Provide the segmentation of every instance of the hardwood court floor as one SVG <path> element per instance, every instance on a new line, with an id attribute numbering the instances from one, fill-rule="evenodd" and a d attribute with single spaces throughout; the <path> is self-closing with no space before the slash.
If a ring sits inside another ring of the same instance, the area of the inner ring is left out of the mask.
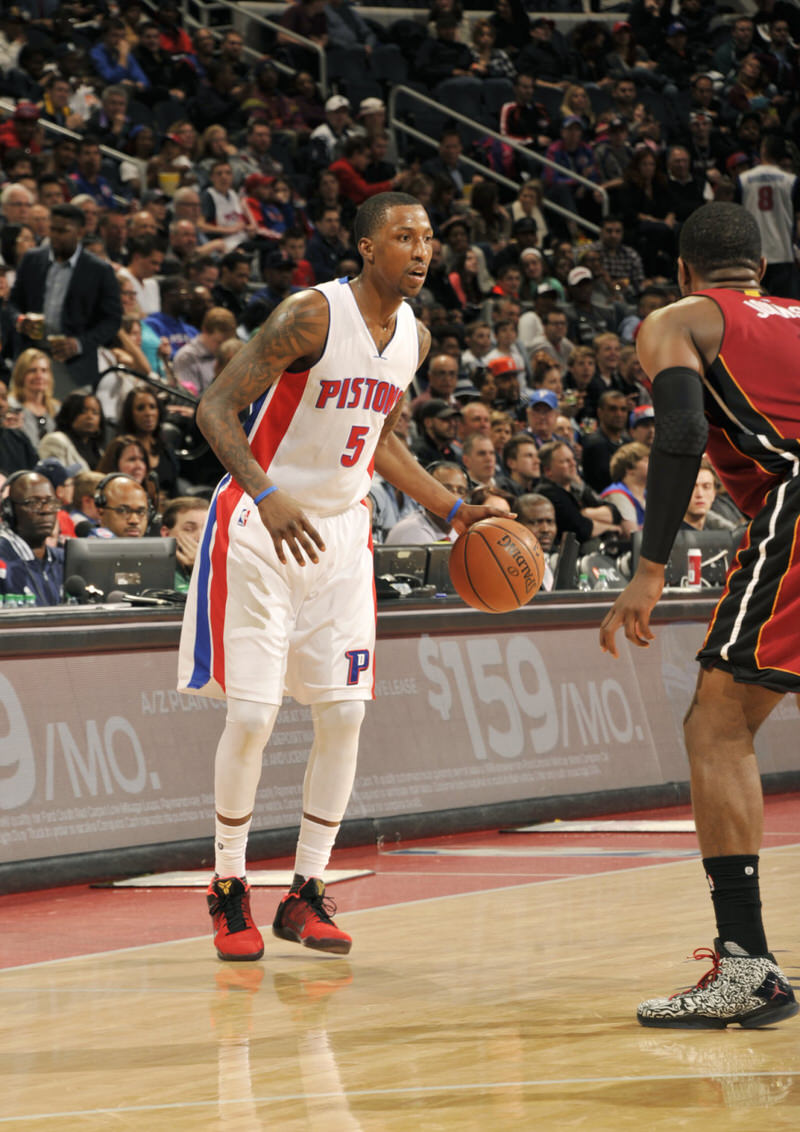
<path id="1" fill-rule="evenodd" d="M 492 850 L 488 856 L 375 856 L 380 876 L 334 889 L 344 913 L 337 918 L 356 940 L 347 960 L 316 955 L 269 937 L 265 959 L 258 964 L 222 965 L 214 956 L 204 924 L 202 936 L 86 955 L 86 945 L 64 958 L 0 970 L 2 1096 L 0 1130 L 221 1130 L 225 1132 L 429 1132 L 587 1129 L 764 1130 L 800 1127 L 800 1019 L 763 1031 L 696 1032 L 644 1030 L 633 1019 L 637 1000 L 696 981 L 707 965 L 681 962 L 694 947 L 710 945 L 714 929 L 697 859 L 670 859 L 593 857 L 535 858 L 513 856 L 539 837 L 449 838 L 438 846 L 457 851 Z M 796 878 L 800 869 L 799 798 L 770 801 L 762 876 L 769 937 L 787 974 L 800 984 Z M 383 899 L 405 870 L 417 875 L 416 892 Z M 693 843 L 675 834 L 659 844 L 664 853 Z M 94 891 L 109 906 L 130 892 Z M 139 911 L 154 909 L 153 893 L 138 893 Z M 271 912 L 276 897 L 261 891 L 255 899 Z M 419 880 L 427 868 L 438 884 L 436 893 Z M 1 899 L 0 914 L 7 926 L 12 898 Z M 457 883 L 469 874 L 473 890 L 457 891 Z M 591 834 L 578 846 L 601 846 Z"/>

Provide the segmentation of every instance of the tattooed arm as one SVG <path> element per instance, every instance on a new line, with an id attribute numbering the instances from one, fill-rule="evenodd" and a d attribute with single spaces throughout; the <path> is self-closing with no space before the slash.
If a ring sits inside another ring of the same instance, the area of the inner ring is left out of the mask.
<path id="1" fill-rule="evenodd" d="M 261 329 L 232 359 L 204 394 L 197 411 L 198 426 L 222 464 L 247 494 L 254 498 L 273 484 L 253 456 L 238 414 L 273 384 L 287 368 L 305 369 L 318 360 L 323 350 L 329 323 L 328 304 L 319 292 L 308 290 L 289 297 L 275 309 Z M 300 565 L 305 565 L 304 553 L 313 562 L 319 561 L 314 547 L 325 550 L 322 539 L 304 515 L 300 506 L 288 493 L 278 489 L 257 505 L 261 519 L 272 538 L 280 561 L 286 563 L 284 543 Z"/>

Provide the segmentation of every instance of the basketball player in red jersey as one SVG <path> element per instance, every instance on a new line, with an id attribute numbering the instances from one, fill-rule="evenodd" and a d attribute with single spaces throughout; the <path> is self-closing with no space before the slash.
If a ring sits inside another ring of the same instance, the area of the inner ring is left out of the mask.
<path id="1" fill-rule="evenodd" d="M 364 503 L 373 471 L 461 530 L 497 510 L 466 505 L 424 471 L 394 433 L 404 393 L 429 347 L 429 336 L 405 301 L 421 292 L 431 255 L 432 232 L 426 212 L 414 197 L 385 192 L 366 201 L 357 214 L 354 231 L 364 268 L 355 280 L 335 280 L 288 297 L 206 391 L 197 413 L 198 424 L 227 471 L 212 500 L 190 587 L 180 647 L 179 688 L 227 700 L 226 723 L 215 758 L 215 873 L 207 894 L 220 959 L 253 961 L 263 954 L 263 939 L 251 916 L 245 865 L 246 844 L 266 745 L 285 691 L 311 708 L 315 736 L 304 779 L 303 810 L 292 888 L 280 903 L 272 926 L 275 936 L 338 955 L 349 952 L 352 939 L 335 924 L 321 879 L 352 790 L 364 700 L 373 698 L 375 614 L 369 513 Z"/>
<path id="2" fill-rule="evenodd" d="M 759 727 L 786 692 L 800 692 L 800 548 L 793 539 L 800 507 L 800 391 L 797 354 L 800 307 L 789 300 L 762 296 L 759 286 L 765 267 L 758 227 L 740 205 L 715 201 L 690 215 L 680 234 L 678 277 L 683 299 L 648 316 L 638 333 L 637 353 L 652 382 L 656 432 L 649 463 L 642 554 L 638 569 L 601 624 L 600 647 L 616 656 L 615 633 L 620 626 L 634 646 L 646 647 L 653 638 L 649 617 L 663 590 L 665 566 L 705 450 L 739 508 L 751 519 L 698 657 L 702 667 L 685 725 L 695 823 L 718 926 L 714 952 L 695 953 L 713 958 L 713 968 L 692 990 L 639 1004 L 637 1018 L 644 1026 L 722 1028 L 734 1022 L 748 1028 L 769 1025 L 796 1014 L 799 1008 L 789 983 L 769 953 L 761 917 L 758 868 L 763 819 L 762 793 L 753 740 Z"/>

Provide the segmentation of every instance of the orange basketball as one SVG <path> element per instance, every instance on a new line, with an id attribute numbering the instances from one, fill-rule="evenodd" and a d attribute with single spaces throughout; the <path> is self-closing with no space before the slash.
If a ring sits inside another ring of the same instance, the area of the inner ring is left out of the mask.
<path id="1" fill-rule="evenodd" d="M 477 522 L 461 535 L 453 545 L 449 559 L 449 571 L 454 588 L 466 603 L 479 610 L 498 613 L 514 610 L 531 599 L 540 588 L 544 576 L 545 558 L 538 540 L 528 528 L 512 519 L 491 517 Z"/>

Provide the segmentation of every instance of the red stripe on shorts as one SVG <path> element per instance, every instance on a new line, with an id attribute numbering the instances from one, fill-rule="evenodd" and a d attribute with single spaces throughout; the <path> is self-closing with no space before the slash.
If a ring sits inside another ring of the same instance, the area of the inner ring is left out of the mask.
<path id="1" fill-rule="evenodd" d="M 232 514 L 244 492 L 233 480 L 219 495 L 216 502 L 216 532 L 211 553 L 211 580 L 209 588 L 209 618 L 212 648 L 212 676 L 224 692 L 225 685 L 224 627 L 228 589 L 227 580 L 227 560 L 229 541 L 229 526 Z"/>

